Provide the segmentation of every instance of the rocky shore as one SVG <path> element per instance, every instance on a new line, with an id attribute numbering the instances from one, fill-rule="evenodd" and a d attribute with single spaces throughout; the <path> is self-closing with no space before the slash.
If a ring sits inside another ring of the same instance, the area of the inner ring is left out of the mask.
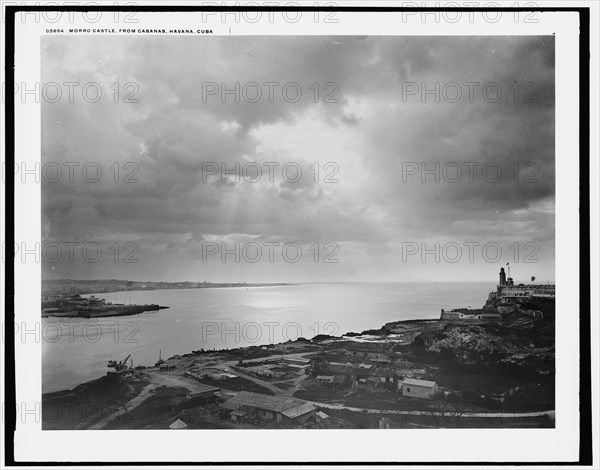
<path id="1" fill-rule="evenodd" d="M 92 296 L 85 298 L 77 294 L 70 296 L 60 296 L 47 299 L 42 302 L 42 318 L 51 317 L 60 317 L 73 318 L 77 317 L 88 318 L 94 318 L 135 315 L 145 312 L 166 309 L 169 307 L 153 304 L 144 304 L 140 305 L 128 304 L 117 304 L 109 302 L 103 299 Z"/>
<path id="2" fill-rule="evenodd" d="M 393 427 L 553 427 L 555 354 L 554 345 L 554 319 L 514 314 L 495 322 L 470 322 L 431 320 L 412 320 L 387 323 L 378 329 L 332 337 L 325 335 L 278 344 L 222 350 L 200 350 L 167 359 L 163 364 L 121 371 L 79 386 L 72 390 L 43 395 L 43 409 L 59 411 L 60 418 L 43 412 L 44 429 L 129 428 L 138 429 L 167 427 L 177 418 L 197 428 L 245 428 L 241 423 L 232 424 L 228 415 L 224 415 L 221 403 L 242 391 L 300 399 L 312 403 L 331 417 L 326 423 L 304 425 L 332 428 L 381 427 Z M 429 400 L 420 400 L 402 395 L 400 385 L 407 378 L 434 382 L 440 391 Z M 451 422 L 427 421 L 432 417 L 441 417 L 451 407 L 457 415 Z M 97 412 L 83 416 L 79 409 L 91 405 Z M 407 408 L 420 410 L 418 414 L 405 412 Z M 207 387 L 220 392 L 206 394 Z"/>

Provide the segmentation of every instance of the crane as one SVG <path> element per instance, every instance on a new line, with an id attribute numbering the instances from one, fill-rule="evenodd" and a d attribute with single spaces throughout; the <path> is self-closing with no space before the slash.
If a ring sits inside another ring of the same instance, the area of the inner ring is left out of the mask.
<path id="1" fill-rule="evenodd" d="M 131 356 L 131 354 L 129 354 L 119 365 L 116 369 L 117 370 L 121 370 L 127 367 L 127 362 Z"/>
<path id="2" fill-rule="evenodd" d="M 112 367 L 116 370 L 119 371 L 123 370 L 126 366 L 128 361 L 131 356 L 131 354 L 129 354 L 123 361 L 119 362 L 118 362 L 114 360 L 109 360 L 108 363 L 108 367 Z"/>

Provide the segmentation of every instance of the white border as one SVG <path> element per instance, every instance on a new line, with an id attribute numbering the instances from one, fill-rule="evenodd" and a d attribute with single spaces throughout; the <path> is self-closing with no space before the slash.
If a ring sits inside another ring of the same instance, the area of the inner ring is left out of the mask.
<path id="1" fill-rule="evenodd" d="M 557 421 L 555 430 L 451 430 L 285 431 L 189 431 L 175 434 L 169 431 L 41 431 L 41 423 L 31 419 L 18 419 L 15 437 L 15 456 L 16 460 L 79 461 L 314 461 L 574 461 L 578 459 L 578 354 L 579 342 L 577 302 L 570 294 L 579 291 L 578 183 L 579 179 L 578 157 L 578 19 L 576 13 L 544 13 L 535 24 L 516 23 L 506 15 L 496 23 L 480 21 L 464 24 L 401 21 L 400 13 L 358 14 L 337 12 L 338 23 L 288 22 L 260 23 L 260 27 L 244 22 L 234 25 L 231 35 L 318 35 L 322 34 L 391 35 L 556 35 L 556 247 L 556 281 L 559 291 L 557 303 Z M 16 22 L 16 64 L 15 83 L 39 81 L 40 39 L 46 27 L 60 27 L 60 23 Z M 41 393 L 41 346 L 39 342 L 16 341 L 17 403 L 39 404 Z M 39 319 L 41 282 L 39 263 L 23 263 L 15 259 L 15 306 L 17 323 L 35 324 Z M 36 183 L 15 184 L 16 202 L 15 239 L 30 244 L 40 241 L 40 188 Z M 40 108 L 38 104 L 17 102 L 15 106 L 16 144 L 16 161 L 35 162 L 39 160 L 40 138 Z M 163 14 L 137 13 L 144 27 L 168 28 L 170 24 L 194 24 L 192 12 Z M 230 35 L 228 26 L 215 19 L 214 24 L 201 23 L 202 28 L 212 28 L 216 34 Z M 109 14 L 92 27 L 116 28 Z M 65 21 L 64 27 L 91 27 L 87 23 L 76 24 Z"/>

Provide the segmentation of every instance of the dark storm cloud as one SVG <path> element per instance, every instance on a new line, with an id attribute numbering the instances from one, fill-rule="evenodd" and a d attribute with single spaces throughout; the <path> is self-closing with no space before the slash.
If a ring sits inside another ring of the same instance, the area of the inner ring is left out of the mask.
<path id="1" fill-rule="evenodd" d="M 75 182 L 43 183 L 42 206 L 47 240 L 138 240 L 171 277 L 182 279 L 197 273 L 198 245 L 207 240 L 286 240 L 305 244 L 329 240 L 345 244 L 346 266 L 326 275 L 344 279 L 344 272 L 358 272 L 380 261 L 398 259 L 398 245 L 404 240 L 540 240 L 553 264 L 554 222 L 554 38 L 548 37 L 287 37 L 136 38 L 50 37 L 43 39 L 42 74 L 44 82 L 93 82 L 101 84 L 104 98 L 93 104 L 80 99 L 42 104 L 43 162 L 99 163 L 105 173 L 96 184 L 77 178 Z M 422 174 L 404 175 L 408 163 L 429 169 L 476 165 L 473 182 L 465 172 L 457 182 L 421 180 Z M 245 181 L 242 169 L 247 162 L 257 162 L 265 172 L 258 182 Z M 302 179 L 293 183 L 282 177 L 281 167 L 292 162 L 302 167 Z M 458 100 L 421 94 L 422 89 L 453 91 L 455 82 L 462 92 Z M 206 180 L 206 163 L 224 164 L 228 173 L 222 182 L 219 172 Z M 480 169 L 491 163 L 503 171 L 497 181 L 486 181 Z M 61 266 L 61 276 L 84 275 L 88 267 Z M 135 164 L 137 182 L 123 183 L 126 162 Z M 127 82 L 135 84 L 137 103 L 124 103 Z M 273 182 L 267 178 L 265 162 L 279 162 Z M 255 87 L 258 83 L 263 97 L 255 102 L 244 100 L 243 89 L 254 97 Z M 269 278 L 275 267 L 254 267 L 258 277 Z M 310 280 L 319 266 L 304 266 L 301 276 Z M 110 89 L 119 83 L 119 103 L 115 103 Z M 120 169 L 118 182 L 109 167 L 116 162 Z M 239 98 L 220 92 L 239 88 Z M 284 85 L 293 83 L 288 95 L 281 93 Z M 117 274 L 120 266 L 102 265 Z M 302 96 L 296 101 L 295 87 L 302 89 Z M 271 98 L 266 83 L 275 84 Z M 338 182 L 323 182 L 328 175 Z M 318 174 L 309 168 L 317 162 Z M 392 265 L 387 278 L 395 277 Z"/>

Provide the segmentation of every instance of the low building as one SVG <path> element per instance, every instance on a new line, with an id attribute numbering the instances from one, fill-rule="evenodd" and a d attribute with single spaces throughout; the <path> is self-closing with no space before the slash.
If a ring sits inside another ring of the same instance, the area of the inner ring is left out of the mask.
<path id="1" fill-rule="evenodd" d="M 357 347 L 348 350 L 348 354 L 353 357 L 358 358 L 366 359 L 370 361 L 377 362 L 382 362 L 389 363 L 390 361 L 389 355 L 383 352 L 370 350 Z"/>
<path id="2" fill-rule="evenodd" d="M 230 414 L 231 420 L 237 422 L 251 420 L 258 420 L 272 422 L 291 422 L 297 424 L 302 424 L 308 421 L 313 421 L 317 407 L 303 400 L 287 397 L 265 395 L 251 392 L 241 391 L 221 405 L 223 409 L 230 410 Z"/>
<path id="3" fill-rule="evenodd" d="M 251 372 L 252 372 L 259 376 L 267 378 L 275 378 L 275 375 L 276 376 L 274 371 L 268 368 L 257 368 L 250 371 Z"/>
<path id="4" fill-rule="evenodd" d="M 42 311 L 45 314 L 52 316 L 52 314 L 61 313 L 65 312 L 61 309 L 56 307 L 49 307 L 47 308 L 43 308 Z"/>
<path id="5" fill-rule="evenodd" d="M 481 318 L 484 320 L 501 320 L 502 318 L 502 313 L 505 313 L 503 312 L 495 312 L 489 311 L 491 312 L 486 312 L 482 313 Z"/>
<path id="6" fill-rule="evenodd" d="M 450 310 L 441 309 L 440 320 L 452 321 L 453 320 L 460 320 L 464 321 L 473 320 L 481 320 L 484 313 L 482 309 L 459 308 Z"/>
<path id="7" fill-rule="evenodd" d="M 371 374 L 371 376 L 375 377 L 380 385 L 385 385 L 394 384 L 396 380 L 396 373 L 394 370 L 384 369 L 375 369 Z"/>
<path id="8" fill-rule="evenodd" d="M 310 363 L 310 359 L 304 358 L 305 357 L 293 356 L 284 356 L 282 359 L 283 362 L 290 364 L 302 366 L 308 366 Z"/>
<path id="9" fill-rule="evenodd" d="M 315 381 L 315 385 L 319 386 L 332 389 L 332 390 L 343 386 L 348 384 L 349 380 L 346 375 L 338 374 L 332 375 L 320 375 L 316 376 Z"/>
<path id="10" fill-rule="evenodd" d="M 334 375 L 327 375 L 329 376 L 321 375 L 317 375 L 315 379 L 315 383 L 333 383 L 334 381 Z"/>
<path id="11" fill-rule="evenodd" d="M 169 429 L 186 429 L 188 426 L 185 422 L 178 418 L 178 419 L 169 426 Z"/>
<path id="12" fill-rule="evenodd" d="M 186 370 L 184 374 L 188 376 L 198 380 L 209 379 L 215 381 L 224 381 L 232 379 L 237 378 L 237 375 L 231 374 L 218 369 L 204 368 L 199 368 L 195 367 Z"/>
<path id="13" fill-rule="evenodd" d="M 354 383 L 354 387 L 361 390 L 373 390 L 377 388 L 379 384 L 379 379 L 376 377 L 371 376 L 364 378 L 358 378 Z"/>
<path id="14" fill-rule="evenodd" d="M 315 420 L 320 423 L 321 423 L 328 419 L 329 417 L 329 415 L 328 415 L 322 411 L 319 411 L 315 413 Z"/>
<path id="15" fill-rule="evenodd" d="M 300 364 L 289 363 L 285 363 L 284 366 L 285 367 L 289 370 L 291 369 L 292 372 L 296 372 L 296 371 L 300 372 L 308 368 L 309 366 L 309 364 L 304 365 Z"/>
<path id="16" fill-rule="evenodd" d="M 379 357 L 375 357 L 368 359 L 372 362 L 377 365 L 386 365 L 391 363 L 391 361 L 388 356 L 383 356 L 383 355 Z"/>
<path id="17" fill-rule="evenodd" d="M 411 378 L 407 378 L 397 384 L 403 396 L 424 399 L 432 399 L 438 394 L 439 390 L 436 382 Z"/>

